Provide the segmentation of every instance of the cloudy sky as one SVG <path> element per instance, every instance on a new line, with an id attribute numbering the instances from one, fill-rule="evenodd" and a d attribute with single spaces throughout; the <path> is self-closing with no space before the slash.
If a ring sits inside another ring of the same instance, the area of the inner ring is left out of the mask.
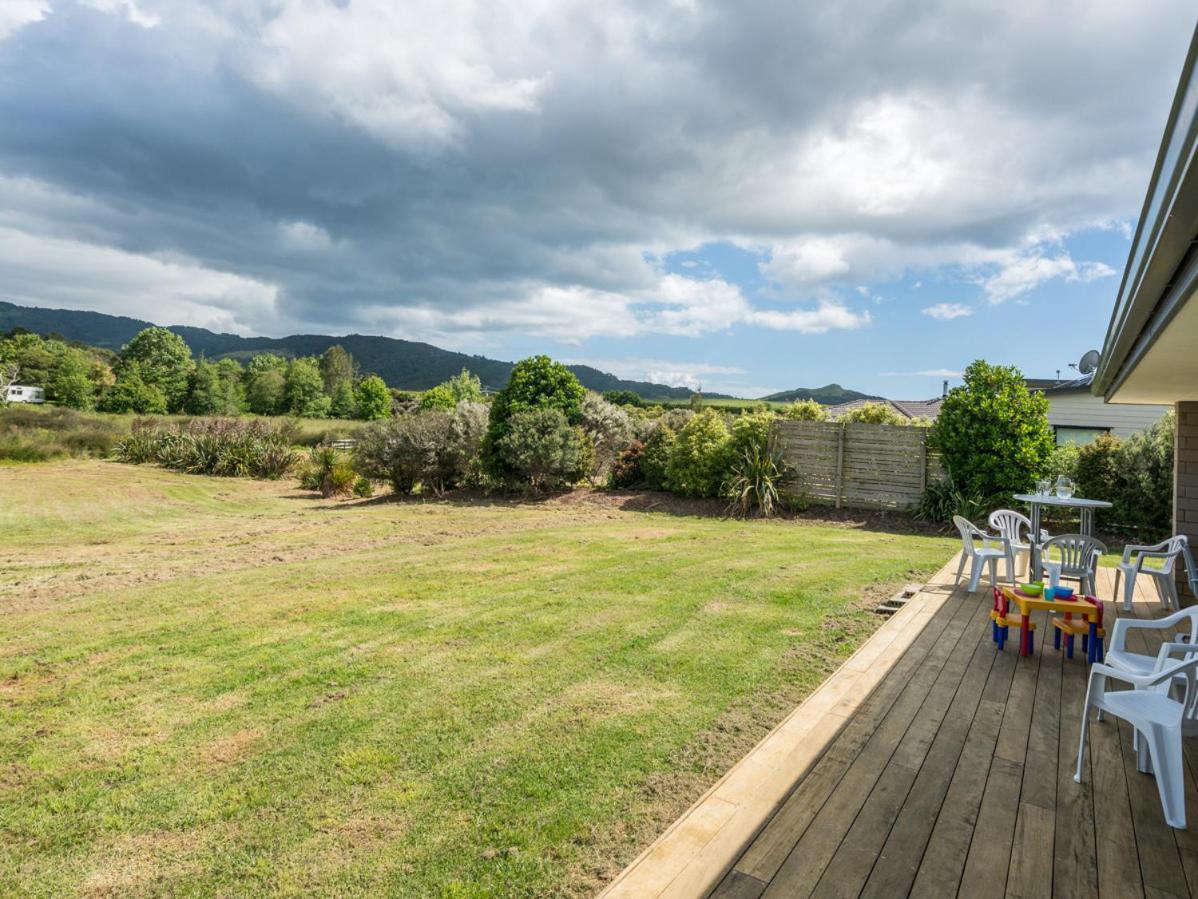
<path id="1" fill-rule="evenodd" d="M 845 4 L 746 0 L 640 3 L 629 0 L 0 0 L 0 298 L 23 304 L 88 309 L 248 334 L 379 332 L 506 359 L 542 352 L 632 376 L 747 395 L 832 381 L 898 398 L 925 397 L 979 355 L 1046 377 L 1100 344 L 1195 18 L 1192 1 L 890 0 Z"/>

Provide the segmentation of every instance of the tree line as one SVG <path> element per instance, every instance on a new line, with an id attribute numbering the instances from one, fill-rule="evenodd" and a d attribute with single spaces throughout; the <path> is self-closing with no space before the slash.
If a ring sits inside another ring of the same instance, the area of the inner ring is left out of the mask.
<path id="1" fill-rule="evenodd" d="M 214 360 L 195 358 L 181 337 L 168 329 L 151 327 L 139 332 L 118 354 L 52 335 L 43 336 L 17 328 L 0 338 L 0 361 L 19 383 L 44 387 L 47 400 L 74 409 L 120 413 L 234 416 L 245 414 L 374 420 L 389 417 L 392 411 L 392 393 L 379 375 L 361 375 L 351 354 L 337 344 L 319 356 L 289 358 L 270 353 L 255 355 L 244 365 L 233 357 Z"/>

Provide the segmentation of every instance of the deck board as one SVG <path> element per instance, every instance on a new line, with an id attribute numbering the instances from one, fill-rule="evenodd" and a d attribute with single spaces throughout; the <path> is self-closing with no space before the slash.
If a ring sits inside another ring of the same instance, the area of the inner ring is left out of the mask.
<path id="1" fill-rule="evenodd" d="M 1080 647 L 1071 661 L 1054 649 L 1045 613 L 1037 614 L 1036 657 L 1018 659 L 1014 639 L 1000 653 L 990 639 L 985 590 L 969 595 L 961 589 L 926 623 L 925 630 L 826 748 L 708 896 L 730 899 L 783 896 L 852 897 L 939 896 L 1001 897 L 1196 896 L 1198 887 L 1198 741 L 1186 741 L 1187 801 L 1192 828 L 1179 832 L 1165 825 L 1153 777 L 1137 772 L 1129 728 L 1113 720 L 1091 722 L 1081 785 L 1072 780 L 1088 671 Z M 1145 618 L 1161 615 L 1156 595 L 1137 587 L 1132 615 Z M 1164 635 L 1136 631 L 1130 649 L 1154 654 Z M 1113 577 L 1101 571 L 1099 593 L 1110 598 Z M 1107 602 L 1108 627 L 1120 611 Z"/>

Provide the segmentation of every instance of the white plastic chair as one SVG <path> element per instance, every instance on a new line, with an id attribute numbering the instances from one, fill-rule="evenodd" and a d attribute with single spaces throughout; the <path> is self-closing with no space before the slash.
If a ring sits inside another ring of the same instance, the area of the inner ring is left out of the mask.
<path id="1" fill-rule="evenodd" d="M 1188 541 L 1184 535 L 1179 535 L 1155 545 L 1125 545 L 1122 559 L 1117 568 L 1115 579 L 1115 598 L 1120 596 L 1120 580 L 1123 586 L 1122 601 L 1124 611 L 1131 611 L 1135 580 L 1140 574 L 1151 575 L 1163 608 L 1168 609 L 1178 609 L 1179 601 L 1174 576 L 1174 568 L 1178 558 L 1185 556 L 1188 549 Z M 1158 567 L 1144 565 L 1149 558 L 1163 560 Z"/>
<path id="2" fill-rule="evenodd" d="M 1030 518 L 1014 510 L 1000 509 L 989 514 L 988 522 L 991 528 L 1008 541 L 1010 548 L 1010 552 L 1007 558 L 1008 566 L 1008 578 L 1013 584 L 1016 580 L 1016 565 L 1019 555 L 1025 553 L 1030 555 L 1032 538 Z M 1049 539 L 1049 533 L 1042 529 L 1037 542 L 1042 543 Z"/>
<path id="3" fill-rule="evenodd" d="M 963 543 L 963 549 L 953 587 L 959 584 L 967 558 L 971 560 L 969 592 L 976 591 L 984 567 L 989 564 L 991 588 L 997 588 L 997 564 L 999 560 L 1008 558 L 1010 550 L 1006 538 L 986 533 L 961 516 L 953 515 L 953 522 L 960 532 Z"/>
<path id="4" fill-rule="evenodd" d="M 1166 822 L 1173 828 L 1186 828 L 1182 752 L 1183 730 L 1192 727 L 1198 717 L 1198 681 L 1194 672 L 1198 667 L 1198 647 L 1187 643 L 1167 643 L 1162 645 L 1153 673 L 1146 675 L 1134 675 L 1105 663 L 1092 665 L 1082 718 L 1078 755 L 1074 781 L 1080 783 L 1091 706 L 1129 722 L 1137 734 L 1137 767 L 1142 773 L 1154 773 Z M 1106 682 L 1109 677 L 1133 685 L 1134 689 L 1107 693 Z M 1179 662 L 1172 662 L 1169 657 L 1176 652 L 1189 657 Z M 1184 685 L 1180 690 L 1173 691 L 1177 681 Z M 1180 698 L 1172 698 L 1171 692 L 1179 693 Z"/>
<path id="5" fill-rule="evenodd" d="M 1059 578 L 1066 578 L 1079 581 L 1082 593 L 1095 596 L 1095 572 L 1099 557 L 1107 551 L 1105 544 L 1093 537 L 1080 534 L 1067 534 L 1053 537 L 1043 543 L 1040 553 L 1042 566 L 1049 570 L 1053 569 L 1053 563 L 1059 563 L 1060 567 Z M 1051 560 L 1051 553 L 1054 549 L 1059 555 L 1059 559 Z"/>
<path id="6" fill-rule="evenodd" d="M 1126 648 L 1129 631 L 1136 630 L 1173 631 L 1172 643 L 1198 646 L 1198 607 L 1188 607 L 1159 619 L 1145 619 L 1119 618 L 1114 624 L 1105 654 L 1104 664 L 1135 676 L 1149 676 L 1157 670 L 1158 657 L 1130 651 Z"/>

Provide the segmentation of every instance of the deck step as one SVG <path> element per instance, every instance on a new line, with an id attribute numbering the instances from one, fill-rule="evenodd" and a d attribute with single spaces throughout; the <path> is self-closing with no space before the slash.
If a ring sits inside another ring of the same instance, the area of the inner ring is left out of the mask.
<path id="1" fill-rule="evenodd" d="M 888 617 L 901 609 L 909 600 L 923 589 L 923 585 L 917 584 L 907 584 L 897 593 L 875 608 L 875 613 Z"/>

